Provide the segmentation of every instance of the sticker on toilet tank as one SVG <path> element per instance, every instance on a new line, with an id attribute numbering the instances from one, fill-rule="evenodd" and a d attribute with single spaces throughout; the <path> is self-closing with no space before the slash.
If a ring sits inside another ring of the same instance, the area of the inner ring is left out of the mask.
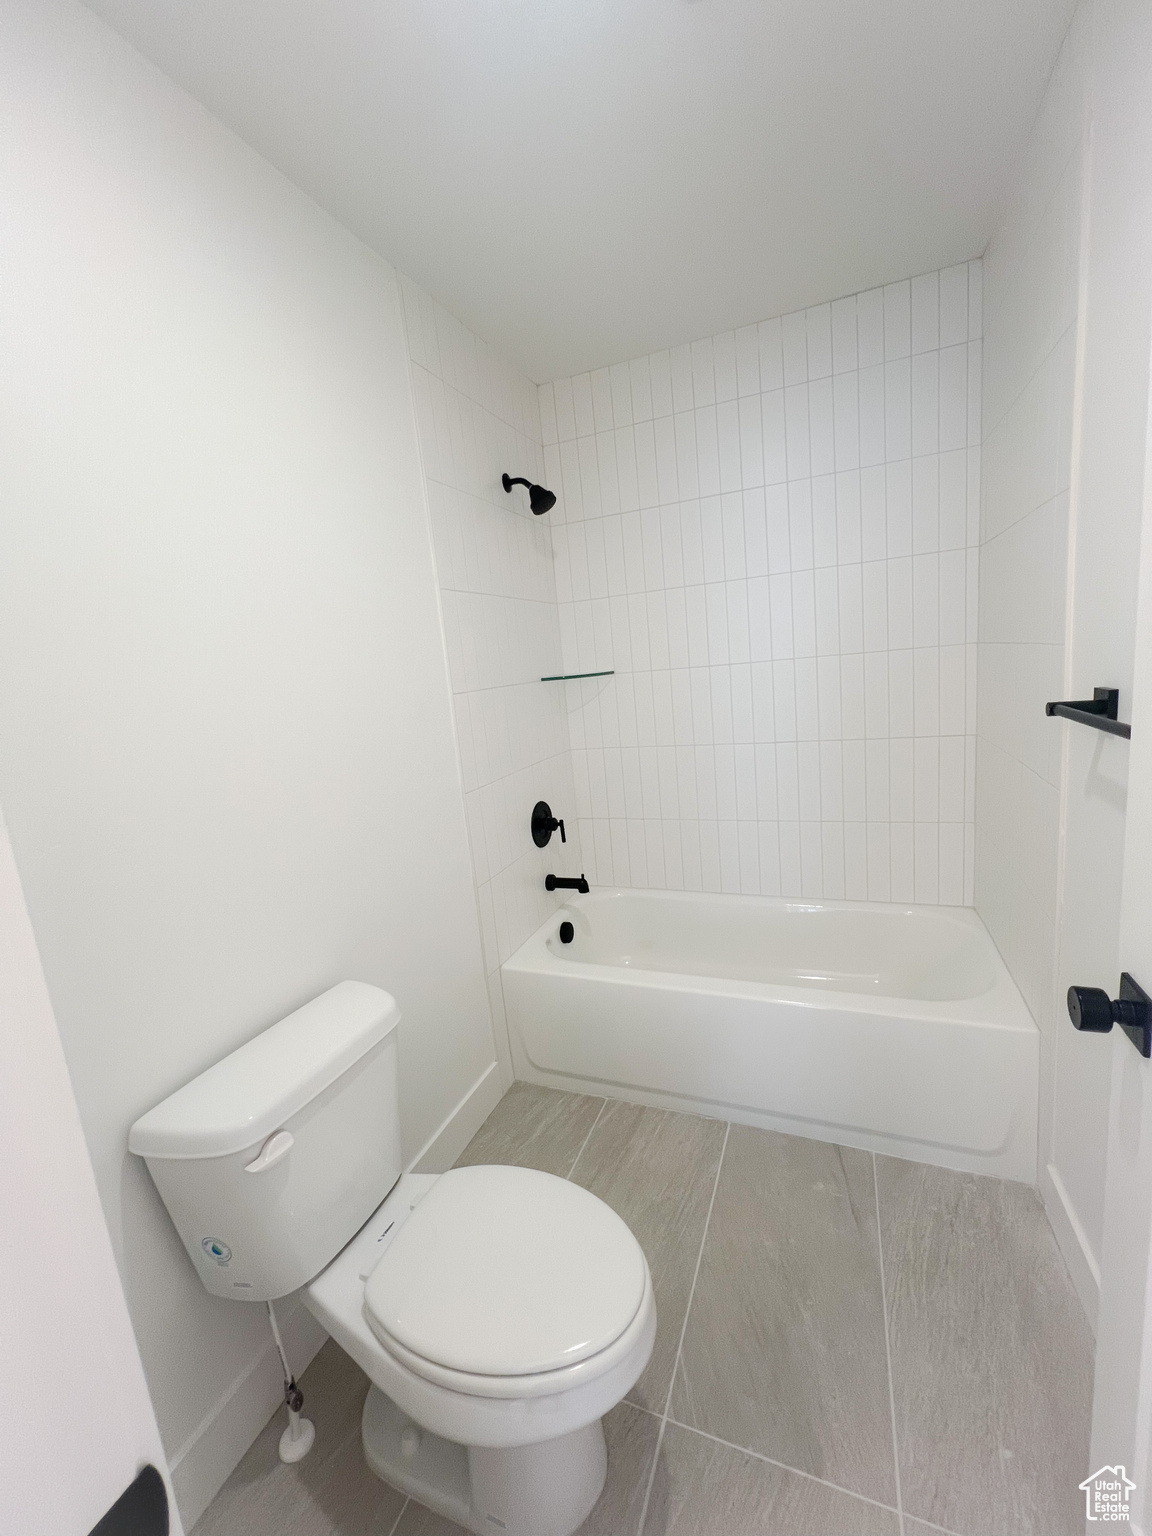
<path id="1" fill-rule="evenodd" d="M 232 1252 L 229 1246 L 220 1240 L 206 1237 L 202 1242 L 202 1248 L 206 1255 L 221 1266 L 228 1266 L 232 1257 Z"/>

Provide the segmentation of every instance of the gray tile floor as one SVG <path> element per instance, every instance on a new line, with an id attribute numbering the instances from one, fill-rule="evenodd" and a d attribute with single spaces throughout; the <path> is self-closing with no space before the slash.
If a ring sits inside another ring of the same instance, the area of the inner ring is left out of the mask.
<path id="1" fill-rule="evenodd" d="M 652 1361 L 628 1397 L 605 1421 L 611 1463 L 606 1489 L 581 1536 L 930 1536 L 1060 1536 L 1084 1530 L 1078 1483 L 1087 1473 L 1093 1342 L 1034 1191 L 1020 1186 L 717 1121 L 515 1084 L 459 1161 L 517 1163 L 571 1178 L 609 1202 L 631 1226 L 649 1257 L 660 1323 Z M 390 1490 L 366 1469 L 359 1445 L 359 1418 L 368 1379 L 330 1342 L 302 1380 L 319 1438 L 311 1456 L 292 1469 L 277 1461 L 278 1412 L 197 1526 L 193 1536 L 457 1536 L 459 1528 Z"/>

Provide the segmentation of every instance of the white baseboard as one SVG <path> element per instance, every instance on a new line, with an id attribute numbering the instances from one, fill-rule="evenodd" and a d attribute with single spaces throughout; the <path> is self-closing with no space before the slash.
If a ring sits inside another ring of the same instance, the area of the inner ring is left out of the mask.
<path id="1" fill-rule="evenodd" d="M 417 1173 L 441 1173 L 450 1168 L 503 1096 L 504 1090 L 498 1062 L 492 1062 L 481 1075 L 411 1161 L 407 1171 Z"/>
<path id="2" fill-rule="evenodd" d="M 241 1373 L 170 1460 L 172 1487 L 184 1527 L 189 1532 L 284 1399 L 282 1370 L 270 1332 L 267 1347 Z M 300 1302 L 276 1314 L 290 1366 L 298 1378 L 326 1340 L 328 1334 Z"/>
<path id="3" fill-rule="evenodd" d="M 1057 1170 L 1050 1162 L 1041 1167 L 1040 1192 L 1053 1231 L 1094 1335 L 1097 1328 L 1100 1286 L 1099 1266 L 1083 1228 Z"/>

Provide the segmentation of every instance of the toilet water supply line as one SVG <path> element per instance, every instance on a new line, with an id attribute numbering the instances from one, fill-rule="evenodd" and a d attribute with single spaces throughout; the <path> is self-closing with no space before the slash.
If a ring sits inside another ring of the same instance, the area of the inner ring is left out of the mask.
<path id="1" fill-rule="evenodd" d="M 285 1403 L 288 1410 L 289 1422 L 280 1439 L 279 1448 L 280 1459 L 286 1463 L 295 1463 L 307 1455 L 315 1440 L 315 1427 L 310 1420 L 301 1418 L 304 1397 L 290 1369 L 272 1304 L 269 1300 L 266 1304 L 272 1332 L 283 1370 Z"/>

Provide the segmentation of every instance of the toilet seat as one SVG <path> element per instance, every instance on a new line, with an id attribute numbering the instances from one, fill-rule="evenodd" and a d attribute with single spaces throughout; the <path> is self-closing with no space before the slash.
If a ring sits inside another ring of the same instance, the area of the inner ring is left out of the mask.
<path id="1" fill-rule="evenodd" d="M 384 1341 L 373 1328 L 382 1350 L 396 1363 L 424 1381 L 464 1396 L 494 1399 L 523 1400 L 553 1396 L 608 1375 L 621 1362 L 627 1360 L 642 1342 L 648 1330 L 654 1306 L 651 1282 L 646 1272 L 641 1302 L 632 1321 L 621 1336 L 605 1349 L 573 1365 L 545 1372 L 500 1377 L 452 1370 L 410 1352 L 393 1340 Z"/>
<path id="2" fill-rule="evenodd" d="M 579 1186 L 538 1170 L 504 1166 L 458 1168 L 442 1175 L 396 1236 L 364 1285 L 364 1318 L 380 1343 L 409 1369 L 452 1390 L 504 1397 L 545 1394 L 610 1368 L 615 1356 L 627 1352 L 629 1331 L 641 1312 L 649 1282 L 643 1252 L 626 1224 L 603 1202 Z"/>
<path id="3" fill-rule="evenodd" d="M 405 1175 L 363 1230 L 302 1293 L 303 1303 L 378 1388 L 417 1423 L 448 1440 L 471 1447 L 518 1447 L 563 1436 L 601 1417 L 627 1393 L 648 1363 L 655 1339 L 656 1305 L 646 1260 L 643 1264 L 644 1290 L 635 1316 L 617 1341 L 595 1355 L 556 1371 L 514 1377 L 480 1377 L 438 1368 L 421 1356 L 413 1368 L 369 1326 L 364 1305 L 366 1285 L 387 1251 L 445 1175 Z"/>

